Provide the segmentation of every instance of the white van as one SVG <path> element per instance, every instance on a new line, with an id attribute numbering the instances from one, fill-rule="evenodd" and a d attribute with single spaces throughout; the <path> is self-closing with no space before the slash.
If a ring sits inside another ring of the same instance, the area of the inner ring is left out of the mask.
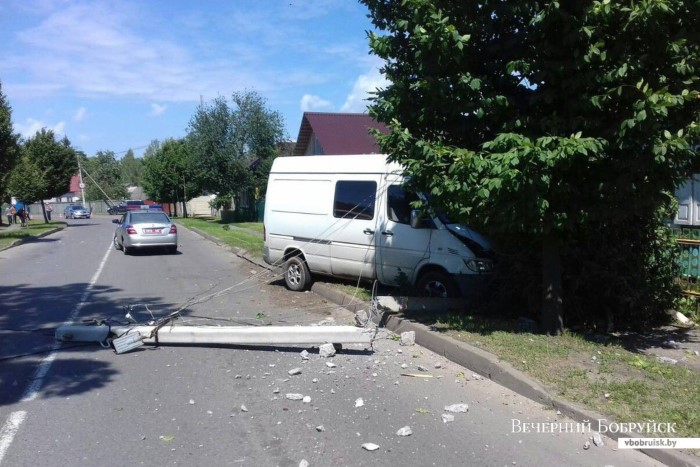
<path id="1" fill-rule="evenodd" d="M 289 289 L 299 291 L 307 289 L 311 283 L 311 273 L 351 279 L 377 280 L 382 284 L 396 286 L 409 284 L 415 287 L 421 295 L 445 297 L 472 297 L 482 289 L 493 268 L 491 246 L 486 239 L 467 227 L 450 222 L 445 216 L 426 217 L 409 205 L 418 198 L 404 190 L 401 165 L 386 162 L 386 155 L 339 155 L 323 156 L 279 157 L 274 161 L 268 180 L 264 220 L 264 259 L 267 263 L 284 267 L 286 285 Z"/>

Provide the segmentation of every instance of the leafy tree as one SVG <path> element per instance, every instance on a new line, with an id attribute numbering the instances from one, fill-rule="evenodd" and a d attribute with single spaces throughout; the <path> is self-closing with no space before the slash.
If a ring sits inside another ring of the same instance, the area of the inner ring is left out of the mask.
<path id="1" fill-rule="evenodd" d="M 238 197 L 243 191 L 261 186 L 265 168 L 276 153 L 276 145 L 284 139 L 283 119 L 279 113 L 266 108 L 265 100 L 255 92 L 237 92 L 232 95 L 230 107 L 225 97 L 218 97 L 208 104 L 201 105 L 190 122 L 187 139 L 191 149 L 191 176 L 202 192 L 216 193 L 221 198 Z"/>
<path id="2" fill-rule="evenodd" d="M 400 2 L 363 0 L 379 33 L 369 33 L 372 51 L 386 61 L 383 71 L 392 84 L 377 93 L 370 113 L 393 128 L 390 134 L 380 138 L 380 146 L 411 173 L 413 184 L 431 193 L 434 205 L 500 239 L 529 237 L 540 244 L 542 271 L 542 321 L 547 331 L 557 335 L 564 328 L 562 274 L 576 266 L 573 245 L 593 245 L 605 251 L 607 241 L 620 247 L 642 270 L 620 269 L 615 276 L 642 285 L 653 282 L 659 255 L 645 258 L 659 241 L 661 213 L 674 189 L 697 165 L 697 154 L 689 144 L 697 140 L 699 111 L 700 9 L 696 0 L 660 0 L 636 2 L 586 1 L 481 1 L 407 0 Z M 606 291 L 609 308 L 618 310 L 629 297 L 614 297 L 615 291 Z M 600 303 L 593 288 L 582 299 Z M 658 308 L 663 308 L 662 293 L 651 296 Z M 605 254 L 593 258 L 604 268 Z M 648 303 L 636 302 L 631 306 L 650 307 Z M 669 280 L 658 286 L 668 288 Z"/>
<path id="3" fill-rule="evenodd" d="M 9 195 L 6 184 L 8 175 L 13 167 L 18 161 L 20 156 L 19 143 L 19 135 L 13 132 L 11 117 L 11 108 L 5 96 L 2 91 L 2 84 L 0 81 L 0 201 L 4 199 Z"/>
<path id="4" fill-rule="evenodd" d="M 187 164 L 192 160 L 189 156 L 189 146 L 185 140 L 167 139 L 155 153 L 149 154 L 144 157 L 143 188 L 150 198 L 158 200 L 163 203 L 174 203 L 183 202 L 183 216 L 187 216 L 185 201 L 200 194 L 190 176 L 191 171 Z"/>
<path id="5" fill-rule="evenodd" d="M 86 185 L 85 194 L 86 200 L 103 200 L 106 194 L 110 200 L 124 199 L 127 195 L 127 190 L 121 179 L 121 168 L 119 163 L 116 159 L 114 152 L 110 151 L 98 151 L 94 158 L 89 158 L 84 169 L 90 176 L 83 180 Z"/>
<path id="6" fill-rule="evenodd" d="M 49 169 L 41 169 L 37 163 L 33 161 L 29 154 L 25 151 L 22 155 L 18 163 L 9 174 L 8 181 L 8 188 L 16 199 L 23 202 L 27 205 L 39 200 L 43 199 L 43 194 L 47 191 L 46 173 Z"/>
<path id="7" fill-rule="evenodd" d="M 144 169 L 143 166 L 143 160 L 135 158 L 133 151 L 130 148 L 120 161 L 121 173 L 121 178 L 124 183 L 131 186 L 141 186 L 141 177 Z"/>
<path id="8" fill-rule="evenodd" d="M 42 129 L 24 143 L 23 147 L 26 156 L 41 172 L 43 191 L 32 201 L 41 200 L 42 206 L 42 211 L 46 223 L 48 223 L 44 207 L 43 200 L 59 196 L 69 191 L 71 177 L 78 171 L 76 153 L 67 137 L 58 142 L 52 130 Z M 27 170 L 26 165 L 19 170 Z"/>

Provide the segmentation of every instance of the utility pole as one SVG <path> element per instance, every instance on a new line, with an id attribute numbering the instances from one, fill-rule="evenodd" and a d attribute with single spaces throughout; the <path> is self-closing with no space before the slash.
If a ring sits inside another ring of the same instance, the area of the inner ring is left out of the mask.
<path id="1" fill-rule="evenodd" d="M 82 175 L 82 171 L 80 157 L 80 153 L 76 151 L 76 156 L 78 161 L 79 173 L 79 186 L 81 191 L 81 195 L 82 201 L 81 203 L 84 208 L 85 206 L 85 200 L 84 191 L 85 185 L 83 181 Z"/>

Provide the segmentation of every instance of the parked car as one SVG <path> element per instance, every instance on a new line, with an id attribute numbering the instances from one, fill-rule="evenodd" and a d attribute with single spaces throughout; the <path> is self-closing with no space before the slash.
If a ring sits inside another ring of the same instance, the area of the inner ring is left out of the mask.
<path id="1" fill-rule="evenodd" d="M 115 230 L 113 241 L 115 249 L 123 251 L 126 256 L 134 249 L 155 247 L 164 248 L 171 253 L 176 253 L 178 242 L 177 227 L 163 211 L 147 210 L 135 210 L 124 213 L 120 219 L 113 219 L 113 223 L 119 224 Z"/>
<path id="2" fill-rule="evenodd" d="M 117 215 L 124 214 L 127 210 L 127 209 L 126 205 L 119 204 L 121 205 L 112 206 L 108 207 L 107 211 L 109 215 Z"/>
<path id="3" fill-rule="evenodd" d="M 64 218 L 69 219 L 77 219 L 81 218 L 88 219 L 90 218 L 90 210 L 81 205 L 68 205 L 64 210 Z"/>

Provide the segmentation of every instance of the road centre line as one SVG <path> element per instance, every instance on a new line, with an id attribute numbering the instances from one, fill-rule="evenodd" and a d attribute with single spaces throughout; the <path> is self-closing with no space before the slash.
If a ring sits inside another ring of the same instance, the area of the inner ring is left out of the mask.
<path id="1" fill-rule="evenodd" d="M 20 402 L 30 402 L 36 398 L 44 382 L 44 380 L 58 354 L 62 344 L 58 342 L 53 345 L 51 350 L 48 354 L 41 362 L 23 395 Z M 27 411 L 18 411 L 10 414 L 7 420 L 0 431 L 0 464 L 2 464 L 3 459 L 21 425 L 26 417 Z M 109 255 L 113 247 L 111 240 L 109 246 L 103 258 L 96 271 L 85 290 L 81 295 L 80 300 L 72 311 L 63 325 L 71 325 L 87 302 L 91 292 L 100 275 L 103 270 Z"/>

